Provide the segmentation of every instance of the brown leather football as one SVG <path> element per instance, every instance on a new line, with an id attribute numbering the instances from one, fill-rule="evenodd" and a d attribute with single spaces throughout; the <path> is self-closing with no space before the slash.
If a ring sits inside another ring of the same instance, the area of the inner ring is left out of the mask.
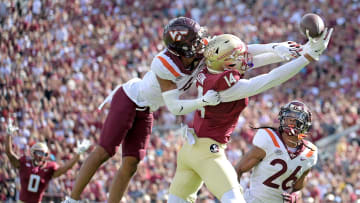
<path id="1" fill-rule="evenodd" d="M 300 23 L 300 29 L 302 33 L 306 36 L 306 29 L 309 30 L 309 35 L 314 38 L 319 37 L 323 32 L 325 28 L 324 22 L 321 17 L 316 14 L 312 13 L 308 13 L 303 16 Z"/>

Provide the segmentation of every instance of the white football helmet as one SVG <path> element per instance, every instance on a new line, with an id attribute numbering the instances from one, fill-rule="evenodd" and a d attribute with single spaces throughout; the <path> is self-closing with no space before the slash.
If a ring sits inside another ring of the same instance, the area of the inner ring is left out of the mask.
<path id="1" fill-rule="evenodd" d="M 229 34 L 222 34 L 211 39 L 205 49 L 204 55 L 206 60 L 206 62 L 209 72 L 214 73 L 220 73 L 224 71 L 224 70 L 235 69 L 243 73 L 247 70 L 253 66 L 252 59 L 251 55 L 247 51 L 247 45 L 241 40 L 237 37 L 233 35 Z"/>
<path id="2" fill-rule="evenodd" d="M 46 144 L 41 142 L 38 142 L 32 146 L 30 150 L 31 152 L 31 156 L 33 160 L 35 165 L 42 165 L 46 160 L 48 156 L 48 148 Z"/>

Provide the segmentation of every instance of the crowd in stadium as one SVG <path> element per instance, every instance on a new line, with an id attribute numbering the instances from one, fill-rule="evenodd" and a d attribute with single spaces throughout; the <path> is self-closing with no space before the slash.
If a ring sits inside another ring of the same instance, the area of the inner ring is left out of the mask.
<path id="1" fill-rule="evenodd" d="M 0 2 L 0 107 L 1 127 L 0 142 L 4 143 L 7 118 L 12 117 L 21 130 L 13 139 L 16 154 L 27 154 L 30 146 L 37 141 L 46 141 L 51 151 L 50 159 L 60 163 L 71 158 L 76 140 L 89 139 L 95 146 L 108 110 L 108 105 L 98 112 L 97 107 L 114 87 L 134 77 L 142 77 L 149 68 L 152 59 L 163 47 L 162 32 L 169 19 L 179 16 L 191 17 L 207 28 L 211 35 L 230 33 L 238 36 L 247 44 L 278 42 L 290 40 L 304 43 L 307 39 L 299 33 L 298 22 L 304 13 L 315 12 L 322 16 L 327 26 L 335 29 L 329 48 L 321 57 L 319 62 L 308 66 L 290 81 L 250 99 L 249 105 L 240 117 L 238 125 L 227 150 L 228 157 L 234 165 L 248 149 L 255 131 L 249 126 L 262 126 L 276 122 L 280 106 L 293 99 L 299 99 L 310 106 L 313 114 L 312 133 L 307 139 L 315 141 L 359 123 L 360 119 L 360 84 L 358 67 L 360 60 L 360 2 L 347 0 L 340 1 L 330 0 L 293 1 L 277 0 L 268 1 L 212 0 L 179 0 L 175 1 L 165 0 L 138 1 L 128 0 L 7 0 Z M 165 202 L 169 185 L 176 169 L 176 153 L 183 141 L 176 126 L 192 121 L 193 114 L 177 117 L 168 112 L 164 107 L 155 114 L 155 125 L 147 155 L 129 186 L 124 202 Z M 360 138 L 356 132 L 338 142 L 335 153 L 325 157 L 320 151 L 319 163 L 312 172 L 307 185 L 302 192 L 303 202 L 360 202 Z M 101 167 L 84 192 L 82 197 L 99 202 L 105 201 L 112 178 L 121 162 L 121 151 Z M 0 201 L 16 200 L 19 189 L 18 172 L 12 168 L 4 152 L 6 148 L 0 144 Z M 60 199 L 69 193 L 78 169 L 79 163 L 65 175 L 53 180 L 50 184 L 46 194 L 48 199 Z M 214 198 L 203 187 L 199 194 L 199 202 L 211 202 Z M 273 65 L 266 68 L 250 71 L 245 77 L 249 77 L 277 67 Z M 246 186 L 249 174 L 243 176 L 242 184 Z"/>

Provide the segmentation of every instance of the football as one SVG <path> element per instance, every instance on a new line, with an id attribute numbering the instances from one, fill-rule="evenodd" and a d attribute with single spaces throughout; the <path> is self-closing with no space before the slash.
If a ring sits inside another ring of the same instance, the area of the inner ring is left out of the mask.
<path id="1" fill-rule="evenodd" d="M 300 29 L 302 33 L 306 36 L 306 30 L 309 30 L 309 36 L 313 38 L 319 37 L 323 32 L 325 28 L 324 22 L 321 17 L 316 14 L 312 13 L 308 13 L 303 16 L 300 22 Z"/>

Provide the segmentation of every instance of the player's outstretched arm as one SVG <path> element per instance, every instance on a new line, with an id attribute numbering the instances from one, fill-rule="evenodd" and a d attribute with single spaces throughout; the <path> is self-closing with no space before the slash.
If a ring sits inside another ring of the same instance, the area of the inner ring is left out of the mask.
<path id="1" fill-rule="evenodd" d="M 55 178 L 60 176 L 64 174 L 76 164 L 80 158 L 80 155 L 78 154 L 76 154 L 73 158 L 68 161 L 63 165 L 60 166 L 54 173 L 52 177 Z"/>
<path id="2" fill-rule="evenodd" d="M 283 58 L 280 57 L 274 53 L 262 53 L 264 54 L 259 54 L 253 57 L 253 67 L 249 70 L 256 68 L 262 67 L 266 65 L 277 63 L 283 62 L 284 61 Z"/>
<path id="3" fill-rule="evenodd" d="M 285 42 L 278 43 L 262 44 L 256 44 L 248 45 L 248 52 L 254 57 L 258 55 L 264 54 L 267 53 L 271 53 L 278 57 L 275 57 L 280 60 L 279 62 L 283 61 L 287 61 L 293 58 L 300 56 L 300 52 L 302 51 L 302 45 L 299 44 L 293 41 L 289 41 Z"/>
<path id="4" fill-rule="evenodd" d="M 230 88 L 224 91 L 220 92 L 222 102 L 229 102 L 241 99 L 255 95 L 265 91 L 284 82 L 288 80 L 298 73 L 301 69 L 311 62 L 319 60 L 319 57 L 326 48 L 327 48 L 333 29 L 330 29 L 328 36 L 327 33 L 327 29 L 326 29 L 320 39 L 316 41 L 309 41 L 304 47 L 303 55 L 294 60 L 283 65 L 273 70 L 266 74 L 263 74 L 248 80 L 244 79 L 240 80 Z"/>
<path id="5" fill-rule="evenodd" d="M 244 173 L 250 170 L 255 166 L 266 156 L 266 152 L 262 149 L 260 147 L 254 146 L 250 151 L 245 154 L 236 166 L 236 171 L 238 175 L 238 176 L 239 181 L 243 173 Z"/>
<path id="6" fill-rule="evenodd" d="M 205 95 L 200 97 L 196 99 L 184 100 L 179 99 L 180 95 L 180 93 L 176 86 L 172 81 L 168 80 L 161 79 L 160 77 L 157 77 L 162 93 L 163 98 L 166 105 L 169 111 L 175 115 L 184 115 L 202 107 L 210 105 L 216 105 L 220 103 L 220 98 L 219 93 L 211 90 L 206 93 Z"/>
<path id="7" fill-rule="evenodd" d="M 20 166 L 20 160 L 19 156 L 18 156 L 13 152 L 12 147 L 12 140 L 11 136 L 15 133 L 14 132 L 18 130 L 18 128 L 12 125 L 12 121 L 10 118 L 9 121 L 6 131 L 7 131 L 7 135 L 6 139 L 5 148 L 6 153 L 10 161 L 10 163 L 14 166 L 12 167 L 19 168 Z"/>
<path id="8" fill-rule="evenodd" d="M 81 154 L 82 154 L 87 151 L 90 146 L 90 141 L 86 140 L 85 140 L 81 142 L 78 141 L 77 144 L 77 148 L 75 149 L 76 153 L 76 154 L 73 158 L 68 161 L 63 165 L 58 168 L 54 173 L 52 177 L 55 178 L 60 176 L 64 174 L 76 164 L 80 158 Z"/>

